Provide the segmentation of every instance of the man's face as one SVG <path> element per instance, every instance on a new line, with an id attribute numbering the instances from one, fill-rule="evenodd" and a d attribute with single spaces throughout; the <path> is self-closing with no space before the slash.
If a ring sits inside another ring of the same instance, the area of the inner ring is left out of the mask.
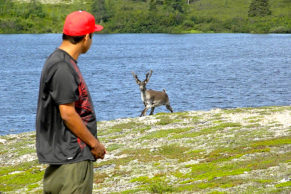
<path id="1" fill-rule="evenodd" d="M 93 36 L 93 32 L 90 39 L 90 35 L 88 33 L 84 39 L 82 53 L 86 53 L 90 48 L 92 43 Z"/>

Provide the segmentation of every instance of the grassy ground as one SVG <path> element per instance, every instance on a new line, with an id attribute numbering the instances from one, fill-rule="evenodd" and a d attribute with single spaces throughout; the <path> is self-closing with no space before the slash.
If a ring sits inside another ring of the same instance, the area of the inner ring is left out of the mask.
<path id="1" fill-rule="evenodd" d="M 272 107 L 246 108 L 204 111 L 195 111 L 169 114 L 163 113 L 151 116 L 102 122 L 98 123 L 99 138 L 107 147 L 108 153 L 105 159 L 94 163 L 94 193 L 232 193 L 290 193 L 291 186 L 291 106 L 285 107 Z M 34 144 L 35 134 L 31 132 L 25 134 L 0 136 L 0 192 L 15 193 L 42 193 L 42 178 L 45 166 L 37 163 Z"/>

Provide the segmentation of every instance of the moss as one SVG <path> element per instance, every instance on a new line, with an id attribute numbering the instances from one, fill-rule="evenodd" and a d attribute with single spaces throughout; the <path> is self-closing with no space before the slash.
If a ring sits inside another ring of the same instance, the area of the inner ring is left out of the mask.
<path id="1" fill-rule="evenodd" d="M 140 189 L 134 189 L 123 191 L 110 193 L 113 194 L 134 194 L 138 193 L 142 191 L 145 191 L 147 189 L 142 189 L 138 188 Z"/>
<path id="2" fill-rule="evenodd" d="M 278 138 L 266 140 L 253 142 L 251 145 L 253 147 L 262 147 L 271 146 L 269 147 L 275 146 L 279 146 L 289 144 L 291 144 L 291 137 L 282 137 Z"/>
<path id="3" fill-rule="evenodd" d="M 177 112 L 179 113 L 175 113 L 175 119 L 186 119 L 190 118 L 189 113 L 187 112 Z"/>
<path id="4" fill-rule="evenodd" d="M 223 110 L 224 113 L 229 114 L 233 114 L 246 112 L 248 109 L 246 108 L 236 108 L 234 109 L 227 109 Z"/>
<path id="5" fill-rule="evenodd" d="M 110 146 L 106 147 L 106 150 L 110 152 L 111 151 L 113 151 L 121 148 L 125 146 L 121 144 L 111 144 Z"/>
<path id="6" fill-rule="evenodd" d="M 168 145 L 162 146 L 156 154 L 161 155 L 167 158 L 172 159 L 179 159 L 181 161 L 187 160 L 187 154 L 185 152 L 189 150 L 189 148 L 181 146 L 177 144 L 170 144 L 172 145 Z"/>
<path id="7" fill-rule="evenodd" d="M 260 127 L 261 127 L 261 125 L 257 123 L 254 123 L 244 126 L 244 128 L 251 129 L 251 128 L 256 129 Z"/>
<path id="8" fill-rule="evenodd" d="M 211 127 L 205 128 L 201 130 L 202 134 L 205 134 L 214 133 L 214 132 L 223 130 L 227 128 L 234 128 L 241 127 L 241 124 L 237 123 L 221 123 L 221 124 Z"/>
<path id="9" fill-rule="evenodd" d="M 160 120 L 160 121 L 155 124 L 159 125 L 166 125 L 170 124 L 174 122 L 173 119 L 172 119 L 168 116 L 160 116 L 156 118 Z"/>
<path id="10" fill-rule="evenodd" d="M 226 194 L 228 192 L 216 191 L 212 191 L 207 194 Z"/>
<path id="11" fill-rule="evenodd" d="M 188 127 L 186 128 L 177 128 L 165 130 L 161 130 L 152 132 L 142 138 L 143 139 L 153 139 L 158 138 L 169 137 L 174 134 L 179 134 L 190 130 L 193 129 Z M 172 137 L 175 138 L 175 137 L 176 136 Z"/>
<path id="12" fill-rule="evenodd" d="M 235 158 L 239 158 L 244 155 L 249 154 L 259 153 L 266 152 L 270 152 L 270 149 L 268 148 L 263 148 L 255 147 L 251 148 L 247 147 L 231 147 L 227 148 L 220 148 L 215 150 L 211 152 L 205 156 L 205 161 L 210 162 L 218 162 L 231 160 Z"/>
<path id="13" fill-rule="evenodd" d="M 29 138 L 34 139 L 36 138 L 36 134 L 31 134 L 29 137 Z"/>
<path id="14" fill-rule="evenodd" d="M 194 124 L 199 122 L 202 118 L 201 116 L 195 116 L 191 115 L 187 112 L 182 112 L 180 113 L 175 113 L 174 119 L 175 118 L 176 120 L 174 121 L 178 121 L 183 122 L 183 120 L 187 120 Z"/>
<path id="15" fill-rule="evenodd" d="M 217 130 L 222 130 L 226 128 L 242 127 L 243 126 L 239 123 L 234 123 L 231 122 L 227 123 L 223 123 L 216 126 L 210 128 L 210 129 Z"/>
<path id="16" fill-rule="evenodd" d="M 256 179 L 253 181 L 261 184 L 269 184 L 273 182 L 273 180 L 267 179 Z"/>
<path id="17" fill-rule="evenodd" d="M 40 167 L 34 167 L 35 163 L 25 163 L 27 164 L 16 166 L 16 167 L 12 169 L 11 167 L 1 167 L 0 188 L 0 190 L 4 192 L 8 191 L 12 191 L 29 186 L 30 185 L 34 185 L 38 182 L 42 180 L 44 173 L 45 172 L 41 171 Z M 16 171 L 19 173 L 11 173 L 14 172 Z"/>
<path id="18" fill-rule="evenodd" d="M 153 193 L 162 193 L 160 194 L 167 192 L 172 192 L 174 191 L 173 186 L 170 185 L 163 181 L 164 182 L 155 182 L 151 184 L 150 183 L 147 187 L 147 190 Z"/>
<path id="19" fill-rule="evenodd" d="M 191 169 L 191 171 L 187 173 L 182 173 L 179 171 L 171 173 L 180 180 L 180 184 L 185 185 L 178 188 L 180 191 L 184 189 L 186 190 L 195 191 L 208 188 L 220 187 L 223 188 L 229 188 L 233 187 L 237 185 L 246 183 L 246 180 L 239 180 L 235 179 L 233 180 L 229 180 L 231 176 L 236 175 L 242 174 L 253 170 L 264 169 L 274 166 L 279 163 L 287 162 L 290 156 L 290 153 L 279 154 L 267 153 L 267 155 L 261 155 L 249 160 L 232 162 L 233 163 L 221 163 L 220 160 L 213 160 L 210 162 L 205 162 L 197 164 L 188 165 L 184 166 Z M 250 181 L 266 185 L 273 181 L 271 180 L 248 180 Z M 202 183 L 200 182 L 199 183 L 196 181 L 203 181 Z M 190 186 L 184 184 L 192 184 Z"/>
<path id="20" fill-rule="evenodd" d="M 200 131 L 198 132 L 192 132 L 180 134 L 174 135 L 169 139 L 175 139 L 190 138 L 194 138 L 200 136 L 204 134 L 204 133 Z"/>
<path id="21" fill-rule="evenodd" d="M 236 128 L 234 129 L 241 127 L 241 124 L 239 123 L 220 123 L 219 121 L 219 124 L 211 127 L 204 128 L 198 131 L 186 133 L 180 134 L 178 134 L 172 137 L 172 139 L 190 138 L 198 137 L 198 136 L 210 134 L 214 133 L 218 131 L 224 130 L 226 128 Z"/>
<path id="22" fill-rule="evenodd" d="M 119 159 L 118 160 L 113 162 L 114 163 L 118 166 L 121 165 L 125 165 L 129 162 L 135 160 L 137 160 L 141 162 L 154 162 L 158 161 L 163 157 L 159 155 L 154 155 L 151 151 L 150 153 L 150 149 L 126 149 L 115 155 L 127 155 L 127 157 Z"/>
<path id="23" fill-rule="evenodd" d="M 150 127 L 152 126 L 146 125 L 145 126 L 141 126 L 133 129 L 132 131 L 134 132 L 138 132 L 143 133 L 152 128 Z"/>
<path id="24" fill-rule="evenodd" d="M 149 126 L 145 126 L 144 124 L 131 121 L 130 122 L 122 123 L 117 124 L 113 126 L 106 130 L 100 130 L 102 131 L 98 132 L 98 135 L 102 136 L 105 135 L 110 135 L 108 134 L 113 135 L 111 134 L 116 133 L 120 134 L 121 133 L 126 134 L 126 130 L 130 129 L 131 130 L 136 130 L 136 129 L 148 127 Z"/>
<path id="25" fill-rule="evenodd" d="M 93 182 L 97 184 L 103 183 L 108 176 L 109 178 L 108 174 L 104 173 L 94 173 L 94 181 Z"/>
<path id="26" fill-rule="evenodd" d="M 287 110 L 291 110 L 291 108 L 287 106 L 273 106 L 269 107 L 259 107 L 259 109 L 270 110 L 268 111 L 272 113 L 277 112 L 282 112 Z"/>
<path id="27" fill-rule="evenodd" d="M 191 150 L 186 153 L 191 154 L 202 154 L 200 153 L 205 152 L 205 150 L 201 149 L 199 150 Z"/>
<path id="28" fill-rule="evenodd" d="M 222 120 L 222 115 L 224 114 L 220 113 L 218 113 L 211 115 L 211 116 L 210 120 L 218 122 L 221 120 Z"/>
<path id="29" fill-rule="evenodd" d="M 278 188 L 283 187 L 290 187 L 291 189 L 291 181 L 289 181 L 282 183 L 274 185 Z"/>
<path id="30" fill-rule="evenodd" d="M 250 170 L 266 169 L 270 167 L 275 166 L 280 163 L 285 163 L 290 158 L 291 152 L 286 152 L 288 153 L 279 154 L 273 153 L 269 153 L 266 155 L 258 156 L 247 161 L 239 162 L 236 164 L 252 169 Z"/>
<path id="31" fill-rule="evenodd" d="M 27 186 L 28 191 L 32 191 L 34 189 L 39 187 L 41 185 L 37 184 L 32 184 Z"/>
<path id="32" fill-rule="evenodd" d="M 141 126 L 144 124 L 138 123 L 131 121 L 132 122 L 125 123 L 117 124 L 111 127 L 111 129 L 119 129 L 121 130 L 126 129 L 130 129 L 135 128 L 139 126 Z"/>
<path id="33" fill-rule="evenodd" d="M 19 155 L 23 155 L 27 154 L 36 153 L 36 150 L 33 148 L 25 147 L 21 147 L 23 148 L 19 148 L 15 153 L 17 153 Z"/>
<path id="34" fill-rule="evenodd" d="M 166 116 L 170 114 L 171 113 L 160 112 L 154 115 L 157 116 Z"/>
<path id="35" fill-rule="evenodd" d="M 228 165 L 220 166 L 214 163 L 202 163 L 198 164 L 194 164 L 187 167 L 191 168 L 191 172 L 187 174 L 184 175 L 184 178 L 189 179 L 180 183 L 185 184 L 194 182 L 198 180 L 209 180 L 207 181 L 213 180 L 219 177 L 224 177 L 228 176 L 237 175 L 244 173 L 246 171 L 250 171 L 250 169 L 245 167 L 241 167 L 237 165 L 233 164 Z"/>
<path id="36" fill-rule="evenodd" d="M 94 163 L 94 168 L 101 168 L 102 166 L 106 166 L 104 167 L 111 165 L 115 166 L 114 168 L 118 169 L 121 165 L 122 166 L 126 165 L 131 161 L 136 159 L 131 156 L 128 156 L 126 157 L 113 160 L 101 161 L 98 163 Z"/>
<path id="37" fill-rule="evenodd" d="M 250 123 L 258 123 L 262 121 L 264 119 L 251 119 L 247 121 Z"/>
<path id="38" fill-rule="evenodd" d="M 169 185 L 165 180 L 165 178 L 164 176 L 159 174 L 160 175 L 156 175 L 152 178 L 150 178 L 146 176 L 142 176 L 132 179 L 131 182 L 139 182 L 142 184 L 139 186 L 146 188 L 146 190 L 152 193 L 159 193 L 172 192 L 174 191 L 173 186 Z"/>
<path id="39" fill-rule="evenodd" d="M 130 183 L 131 182 L 135 182 L 150 183 L 151 181 L 151 179 L 147 176 L 141 176 L 139 177 L 138 177 L 131 179 Z"/>
<path id="40" fill-rule="evenodd" d="M 15 171 L 24 171 L 33 167 L 37 165 L 38 164 L 37 161 L 32 161 L 34 162 L 25 162 L 21 164 L 13 166 L 10 166 L 0 167 L 0 174 L 3 175 L 7 175 Z"/>
<path id="41" fill-rule="evenodd" d="M 112 177 L 122 177 L 129 176 L 131 172 L 129 171 L 124 170 L 120 170 L 119 166 L 117 169 L 116 167 L 111 176 Z"/>
<path id="42" fill-rule="evenodd" d="M 181 192 L 190 191 L 199 191 L 208 189 L 219 188 L 230 188 L 244 183 L 244 180 L 238 179 L 224 178 L 220 178 L 222 179 L 216 179 L 208 181 L 198 182 L 194 182 L 190 184 L 182 184 L 182 185 L 175 188 L 174 189 Z M 225 192 L 213 191 L 209 193 L 223 193 Z"/>

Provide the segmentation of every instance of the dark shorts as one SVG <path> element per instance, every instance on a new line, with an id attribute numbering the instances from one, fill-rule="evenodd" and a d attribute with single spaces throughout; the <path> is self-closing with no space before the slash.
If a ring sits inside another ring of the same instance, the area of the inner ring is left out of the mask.
<path id="1" fill-rule="evenodd" d="M 82 161 L 82 162 L 60 165 L 52 165 L 48 166 L 45 172 L 43 184 L 45 194 L 54 194 L 61 193 L 66 194 L 70 193 L 81 194 L 91 194 L 93 187 L 93 163 L 90 161 Z"/>

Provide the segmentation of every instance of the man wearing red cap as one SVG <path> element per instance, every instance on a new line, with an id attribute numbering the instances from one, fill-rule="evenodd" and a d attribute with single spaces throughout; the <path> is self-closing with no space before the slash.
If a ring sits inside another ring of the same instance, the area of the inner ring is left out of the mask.
<path id="1" fill-rule="evenodd" d="M 93 162 L 99 159 L 103 159 L 106 153 L 105 147 L 101 144 L 97 138 L 97 130 L 96 117 L 92 101 L 88 89 L 77 64 L 77 60 L 80 54 L 86 53 L 89 49 L 92 43 L 92 37 L 94 32 L 101 31 L 103 27 L 95 24 L 95 17 L 86 11 L 77 11 L 68 15 L 66 18 L 63 31 L 63 41 L 59 47 L 49 56 L 43 68 L 40 83 L 36 122 L 36 141 L 37 155 L 40 163 L 48 164 L 44 177 L 44 193 L 78 193 L 83 194 L 92 193 L 93 185 Z"/>

